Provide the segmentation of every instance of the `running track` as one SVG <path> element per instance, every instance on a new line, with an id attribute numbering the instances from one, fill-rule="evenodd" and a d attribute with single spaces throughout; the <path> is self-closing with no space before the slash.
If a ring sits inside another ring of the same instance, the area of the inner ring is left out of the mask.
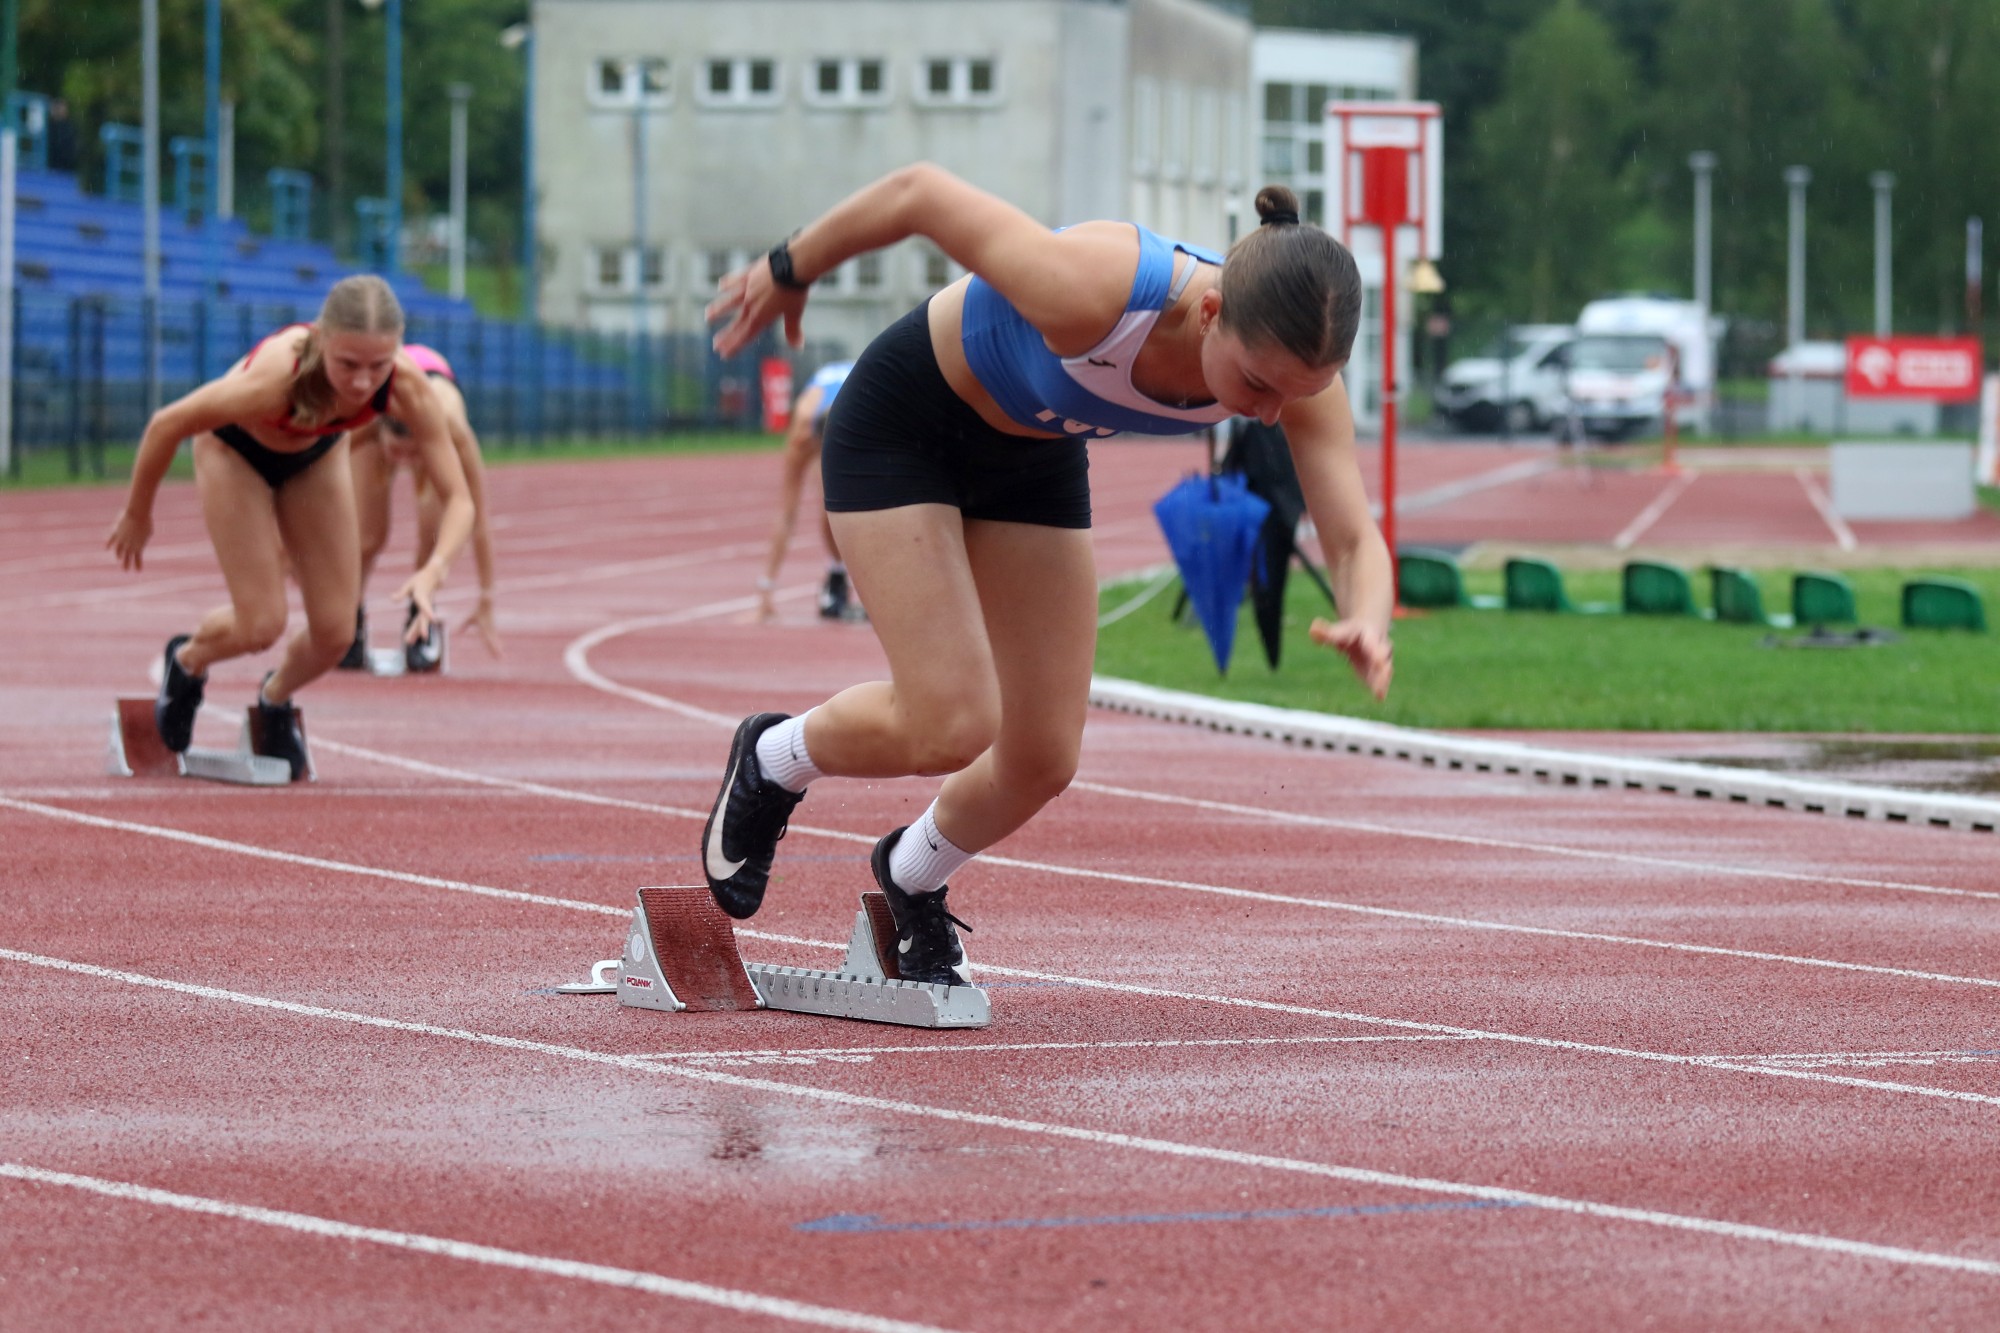
<path id="1" fill-rule="evenodd" d="M 954 898 L 997 1011 L 986 1031 L 932 1035 L 782 1014 L 669 1016 L 548 993 L 618 947 L 636 884 L 687 882 L 730 725 L 753 707 L 803 707 L 878 666 L 871 635 L 809 617 L 817 554 L 797 543 L 781 626 L 741 622 L 772 490 L 768 455 L 496 469 L 506 660 L 459 641 L 448 680 L 327 680 L 305 696 L 322 781 L 279 793 L 98 776 L 111 695 L 142 691 L 160 642 L 220 597 L 189 486 L 167 487 L 145 574 L 122 576 L 98 550 L 117 495 L 83 491 L 0 496 L 0 604 L 17 630 L 0 671 L 0 1327 L 585 1328 L 1890 1327 L 1993 1327 L 2000 1304 L 2000 877 L 1989 838 L 1434 771 L 1093 714 L 1080 782 L 1050 812 L 961 875 Z M 791 826 L 770 903 L 742 936 L 749 956 L 823 967 L 838 955 L 873 838 L 921 810 L 929 783 L 817 786 Z M 1112 445 L 1094 451 L 1101 560 L 1106 573 L 1162 558 L 1145 508 L 1197 455 L 1182 447 Z M 1472 514 L 1503 489 L 1474 483 L 1519 456 L 1412 450 L 1405 492 L 1436 497 L 1423 523 Z M 263 665 L 218 668 L 202 739 L 223 744 Z M 1595 521 L 1614 536 L 1635 514 L 1609 504 Z"/>

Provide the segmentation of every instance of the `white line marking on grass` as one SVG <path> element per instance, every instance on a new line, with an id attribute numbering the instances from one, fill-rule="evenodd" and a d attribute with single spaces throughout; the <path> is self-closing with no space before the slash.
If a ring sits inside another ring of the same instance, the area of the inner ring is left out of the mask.
<path id="1" fill-rule="evenodd" d="M 2000 1106 L 2000 1096 L 1800 1071 L 1731 1061 L 1725 1057 L 1675 1054 L 1395 1018 L 1357 1012 L 1210 993 L 1182 991 L 981 963 L 978 969 L 990 974 L 1131 995 L 1341 1021 L 1408 1032 L 1479 1039 L 1551 1050 L 1610 1056 L 1678 1066 L 1723 1070 Z M 625 918 L 632 909 L 534 894 L 411 873 L 309 857 L 180 831 L 2 798 L 0 807 L 257 858 L 486 897 Z M 846 947 L 840 943 L 739 927 L 739 937 L 832 951 Z M 839 835 L 857 842 L 872 842 L 866 835 Z M 629 802 L 610 802 L 638 809 L 660 809 Z"/>
<path id="2" fill-rule="evenodd" d="M 664 1276 L 660 1274 L 558 1258 L 435 1236 L 353 1224 L 323 1217 L 164 1190 L 133 1183 L 40 1168 L 17 1162 L 0 1162 L 0 1176 L 34 1184 L 79 1190 L 117 1200 L 266 1226 L 337 1241 L 366 1243 L 487 1266 L 599 1284 L 822 1327 L 876 1333 L 940 1333 L 934 1327 Z"/>
<path id="3" fill-rule="evenodd" d="M 1795 470 L 1794 474 L 1812 505 L 1831 532 L 1843 551 L 1853 551 L 1858 544 L 1855 534 L 1833 509 L 1830 500 L 1820 488 L 1810 469 L 1801 467 Z"/>
<path id="4" fill-rule="evenodd" d="M 863 1095 L 609 1053 L 463 1029 L 453 1029 L 180 982 L 2 948 L 0 959 L 106 980 L 299 1016 L 577 1061 L 844 1107 L 1192 1160 L 1432 1194 L 1492 1200 L 1607 1221 L 1620 1221 L 1739 1241 L 1756 1241 L 1806 1250 L 2000 1278 L 2000 1262 L 1989 1260 L 1529 1191 L 1278 1156 Z"/>
<path id="5" fill-rule="evenodd" d="M 1651 502 L 1627 527 L 1614 538 L 1613 548 L 1621 551 L 1630 549 L 1646 531 L 1650 530 L 1676 501 L 1694 484 L 1701 474 L 1695 470 L 1684 473 Z"/>

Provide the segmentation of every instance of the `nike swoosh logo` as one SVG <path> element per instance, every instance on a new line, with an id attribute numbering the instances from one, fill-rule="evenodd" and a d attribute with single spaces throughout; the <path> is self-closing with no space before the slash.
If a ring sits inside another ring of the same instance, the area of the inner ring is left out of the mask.
<path id="1" fill-rule="evenodd" d="M 898 950 L 898 954 L 907 954 L 911 947 L 912 939 L 908 938 L 899 939 Z"/>
<path id="2" fill-rule="evenodd" d="M 739 755 L 724 784 L 723 795 L 716 810 L 704 851 L 705 869 L 711 880 L 728 881 L 742 868 L 744 860 L 730 861 L 724 856 L 722 848 L 724 814 L 729 794 L 733 789 L 734 781 L 741 763 Z"/>
<path id="3" fill-rule="evenodd" d="M 1092 357 L 1087 359 L 1088 364 L 1099 367 L 1108 368 L 1116 368 L 1116 363 L 1111 361 L 1100 359 Z"/>

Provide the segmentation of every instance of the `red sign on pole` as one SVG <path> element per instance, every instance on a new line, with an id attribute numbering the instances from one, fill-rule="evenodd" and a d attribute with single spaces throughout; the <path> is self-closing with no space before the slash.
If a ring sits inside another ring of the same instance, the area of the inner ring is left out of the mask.
<path id="1" fill-rule="evenodd" d="M 1886 397 L 1923 398 L 1946 402 L 1975 401 L 1981 394 L 1982 347 L 1978 338 L 1882 337 L 1854 336 L 1847 339 L 1846 393 L 1853 398 Z"/>
<path id="2" fill-rule="evenodd" d="M 767 357 L 760 365 L 762 411 L 764 430 L 768 433 L 779 433 L 788 429 L 792 394 L 792 378 L 789 364 L 783 358 Z"/>

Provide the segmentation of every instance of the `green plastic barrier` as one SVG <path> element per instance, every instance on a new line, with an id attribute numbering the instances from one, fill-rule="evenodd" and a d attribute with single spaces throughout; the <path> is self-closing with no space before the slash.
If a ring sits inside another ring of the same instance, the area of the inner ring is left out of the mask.
<path id="1" fill-rule="evenodd" d="M 1851 585 L 1840 575 L 1828 572 L 1806 571 L 1795 574 L 1792 585 L 1792 616 L 1797 625 L 1853 624 L 1858 620 L 1855 597 Z"/>
<path id="2" fill-rule="evenodd" d="M 1549 561 L 1531 557 L 1516 557 L 1506 560 L 1504 567 L 1504 605 L 1510 610 L 1569 612 L 1575 609 L 1567 598 L 1560 571 Z"/>
<path id="3" fill-rule="evenodd" d="M 1699 614 L 1693 596 L 1691 579 L 1687 571 L 1678 566 L 1662 562 L 1630 561 L 1622 568 L 1622 608 L 1627 614 L 1695 616 Z"/>
<path id="4" fill-rule="evenodd" d="M 1936 576 L 1907 581 L 1902 588 L 1902 623 L 1906 628 L 1963 629 L 1982 632 L 1987 628 L 1981 596 L 1976 588 L 1962 580 Z"/>
<path id="5" fill-rule="evenodd" d="M 1399 591 L 1402 604 L 1409 607 L 1430 609 L 1454 607 L 1467 604 L 1461 572 L 1455 560 L 1445 553 L 1412 551 L 1400 554 L 1398 558 Z"/>
<path id="6" fill-rule="evenodd" d="M 1774 622 L 1764 611 L 1759 587 L 1752 576 L 1745 571 L 1734 567 L 1710 566 L 1711 600 L 1716 620 L 1724 623 L 1770 625 Z"/>

